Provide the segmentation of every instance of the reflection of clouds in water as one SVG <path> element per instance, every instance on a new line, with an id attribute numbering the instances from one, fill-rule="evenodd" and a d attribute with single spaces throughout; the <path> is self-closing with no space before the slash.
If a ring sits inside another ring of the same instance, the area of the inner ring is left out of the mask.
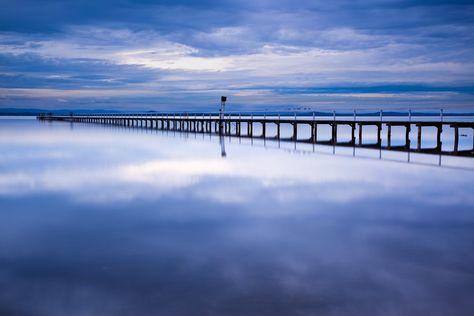
<path id="1" fill-rule="evenodd" d="M 457 305 L 457 302 L 468 302 L 472 286 L 472 258 L 466 257 L 463 266 L 454 257 L 458 249 L 472 249 L 469 239 L 458 239 L 472 228 L 447 221 L 443 208 L 430 210 L 431 221 L 426 224 L 422 214 L 406 222 L 406 213 L 397 213 L 398 208 L 410 207 L 410 203 L 388 204 L 384 210 L 393 212 L 393 218 L 387 220 L 380 211 L 378 201 L 354 203 L 351 212 L 340 205 L 326 204 L 329 209 L 340 211 L 323 214 L 296 214 L 283 218 L 246 219 L 237 207 L 232 210 L 232 217 L 209 216 L 200 218 L 156 217 L 153 204 L 121 203 L 87 208 L 71 205 L 67 199 L 53 195 L 41 200 L 45 213 L 28 225 L 24 225 L 24 213 L 35 215 L 30 205 L 20 204 L 6 214 L 10 221 L 0 221 L 0 237 L 11 246 L 7 251 L 1 251 L 0 287 L 10 289 L 0 293 L 0 300 L 26 314 L 36 311 L 38 315 L 81 315 L 85 313 L 110 315 L 193 314 L 259 314 L 286 315 L 298 313 L 328 313 L 332 315 L 401 314 L 415 314 L 423 310 L 442 315 L 455 306 L 461 314 L 473 308 L 472 304 Z M 192 208 L 198 214 L 219 214 L 220 205 L 193 199 L 159 200 L 154 207 L 176 209 Z M 22 238 L 6 239 L 10 235 L 5 226 L 21 230 Z M 63 205 L 68 205 L 69 212 L 64 212 Z M 450 290 L 456 290 L 456 295 L 449 294 Z"/>
<path id="2" fill-rule="evenodd" d="M 282 152 L 229 144 L 227 159 L 220 159 L 218 142 L 122 132 L 109 133 L 91 127 L 68 134 L 57 133 L 51 143 L 34 143 L 34 129 L 18 135 L 19 144 L 0 142 L 3 163 L 0 174 L 0 288 L 9 290 L 0 291 L 0 314 L 53 316 L 72 315 L 287 315 L 304 314 L 357 315 L 419 315 L 472 314 L 473 270 L 473 221 L 472 172 L 324 155 L 297 156 Z M 50 157 L 43 154 L 50 150 L 55 153 Z M 31 139 L 22 142 L 24 133 Z M 18 161 L 16 153 L 26 158 Z M 52 125 L 61 131 L 61 125 Z"/>
<path id="3" fill-rule="evenodd" d="M 105 202 L 110 199 L 133 199 L 141 197 L 154 197 L 181 188 L 190 186 L 199 183 L 201 177 L 225 174 L 227 167 L 225 161 L 210 159 L 206 160 L 164 160 L 148 162 L 141 164 L 133 164 L 107 168 L 82 167 L 73 169 L 61 167 L 51 168 L 44 170 L 40 168 L 27 173 L 23 172 L 7 172 L 0 175 L 0 194 L 7 195 L 21 195 L 45 192 L 61 192 L 75 194 L 80 199 L 98 199 Z"/>
<path id="4" fill-rule="evenodd" d="M 127 165 L 120 168 L 115 172 L 123 181 L 132 183 L 136 182 L 141 183 L 145 183 L 153 186 L 161 182 L 165 183 L 170 180 L 172 184 L 174 179 L 186 179 L 197 178 L 202 176 L 225 175 L 231 173 L 229 164 L 225 161 L 220 159 L 208 159 L 204 160 L 188 159 L 179 159 L 177 160 L 165 160 L 151 161 L 140 164 Z"/>
<path id="5" fill-rule="evenodd" d="M 250 199 L 251 192 L 245 182 L 254 190 L 261 188 L 273 191 L 276 200 L 287 201 L 309 198 L 344 203 L 363 197 L 382 195 L 410 195 L 419 190 L 435 193 L 430 199 L 439 203 L 449 203 L 458 199 L 473 202 L 472 196 L 464 190 L 451 190 L 454 182 L 457 186 L 468 185 L 474 180 L 469 172 L 448 170 L 434 167 L 409 166 L 388 162 L 377 162 L 329 156 L 302 156 L 298 157 L 274 152 L 270 155 L 256 147 L 253 152 L 242 151 L 233 157 L 225 160 L 216 158 L 197 158 L 156 159 L 133 163 L 119 161 L 110 166 L 103 162 L 96 165 L 78 166 L 62 166 L 58 164 L 44 167 L 40 166 L 28 172 L 16 171 L 7 171 L 0 174 L 0 194 L 29 194 L 42 191 L 73 193 L 77 199 L 103 201 L 118 199 L 123 200 L 142 198 L 153 198 L 162 194 L 174 194 L 174 190 L 188 188 L 190 194 L 195 194 L 223 202 L 244 202 Z M 251 154 L 251 159 L 242 159 L 239 155 Z M 232 185 L 235 180 L 243 185 Z M 450 191 L 450 196 L 441 193 Z M 449 183 L 445 181 L 446 177 L 450 177 Z"/>
<path id="6" fill-rule="evenodd" d="M 473 201 L 473 197 L 464 190 L 455 191 L 451 189 L 454 181 L 458 185 L 469 185 L 474 180 L 464 171 L 448 171 L 438 168 L 403 165 L 387 162 L 374 162 L 341 157 L 323 156 L 310 156 L 298 157 L 281 153 L 273 153 L 271 157 L 259 149 L 254 148 L 252 153 L 242 151 L 230 159 L 206 158 L 191 158 L 163 159 L 132 163 L 116 163 L 111 166 L 101 164 L 84 166 L 76 164 L 66 166 L 56 165 L 36 168 L 27 172 L 17 171 L 7 171 L 0 174 L 0 193 L 5 195 L 14 194 L 30 194 L 36 192 L 61 192 L 74 194 L 77 199 L 103 201 L 118 199 L 125 200 L 141 198 L 152 198 L 164 194 L 174 194 L 176 189 L 189 188 L 189 195 L 193 193 L 223 202 L 244 202 L 253 198 L 252 193 L 264 190 L 271 191 L 276 200 L 285 201 L 298 200 L 304 197 L 343 203 L 368 196 L 387 195 L 412 195 L 417 189 L 432 194 L 444 190 L 450 190 L 451 196 L 431 194 L 429 199 L 441 203 L 458 200 Z M 251 188 L 245 185 L 232 185 L 237 180 L 246 179 Z M 240 155 L 252 155 L 250 159 L 241 159 Z M 446 184 L 445 177 L 451 177 L 450 182 Z"/>

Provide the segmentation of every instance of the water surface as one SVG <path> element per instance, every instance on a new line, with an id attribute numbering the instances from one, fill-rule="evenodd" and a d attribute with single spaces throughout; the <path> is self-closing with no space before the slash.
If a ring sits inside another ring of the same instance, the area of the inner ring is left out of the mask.
<path id="1" fill-rule="evenodd" d="M 44 123 L 34 120 L 0 119 L 0 315 L 389 315 L 472 315 L 474 311 L 474 159 L 420 155 L 370 150 L 225 138 L 223 149 L 218 138 L 210 136 L 59 122 Z"/>

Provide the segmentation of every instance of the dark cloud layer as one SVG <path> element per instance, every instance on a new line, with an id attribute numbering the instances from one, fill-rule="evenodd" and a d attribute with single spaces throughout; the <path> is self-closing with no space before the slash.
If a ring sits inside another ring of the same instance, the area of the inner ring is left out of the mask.
<path id="1" fill-rule="evenodd" d="M 114 96 L 110 91 L 107 96 L 114 98 L 120 108 L 134 105 L 120 100 L 126 90 L 139 103 L 153 95 L 165 103 L 182 91 L 200 95 L 198 99 L 183 99 L 189 105 L 227 92 L 237 104 L 277 104 L 281 105 L 312 104 L 315 92 L 322 93 L 327 89 L 340 92 L 339 100 L 328 97 L 327 102 L 336 101 L 341 106 L 361 106 L 374 99 L 379 104 L 399 104 L 414 92 L 436 93 L 429 97 L 430 101 L 414 96 L 413 103 L 435 106 L 446 103 L 460 107 L 472 107 L 474 64 L 474 7 L 470 1 L 310 1 L 82 1 L 10 1 L 0 0 L 0 106 L 11 106 L 10 100 L 20 97 L 18 89 L 34 89 L 20 95 L 31 102 L 53 103 L 58 94 L 45 95 L 40 89 L 72 90 L 97 89 L 121 89 L 122 93 Z M 346 94 L 371 94 L 368 99 Z M 71 96 L 63 95 L 62 99 L 74 103 Z M 374 87 L 366 89 L 350 89 L 354 87 Z M 89 98 L 101 97 L 91 92 Z M 313 95 L 305 98 L 309 88 Z M 425 88 L 406 89 L 405 86 Z M 449 93 L 441 98 L 439 92 Z M 390 90 L 376 88 L 389 86 Z M 321 94 L 319 100 L 326 100 Z"/>
<path id="2" fill-rule="evenodd" d="M 69 88 L 106 87 L 122 87 L 132 84 L 145 83 L 160 76 L 158 72 L 140 67 L 114 64 L 103 60 L 85 59 L 46 59 L 34 54 L 24 54 L 18 55 L 4 54 L 0 56 L 0 64 L 11 72 L 8 74 L 0 74 L 0 86 L 10 88 L 52 88 L 65 89 Z"/>

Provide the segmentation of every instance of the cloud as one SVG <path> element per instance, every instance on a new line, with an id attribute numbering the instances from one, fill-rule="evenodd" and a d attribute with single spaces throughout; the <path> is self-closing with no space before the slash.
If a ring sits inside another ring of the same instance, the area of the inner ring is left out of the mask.
<path id="1" fill-rule="evenodd" d="M 121 1 L 93 3 L 86 1 L 21 1 L 5 4 L 0 17 L 0 86 L 3 90 L 0 100 L 0 106 L 12 106 L 18 96 L 14 89 L 30 89 L 28 104 L 38 103 L 37 95 L 44 95 L 41 89 L 64 90 L 85 90 L 87 97 L 100 99 L 103 94 L 91 92 L 101 89 L 116 89 L 115 107 L 155 106 L 146 98 L 158 95 L 157 102 L 175 107 L 178 102 L 187 107 L 206 106 L 221 93 L 229 93 L 235 106 L 262 103 L 251 97 L 248 90 L 265 90 L 266 104 L 291 105 L 321 101 L 349 106 L 359 105 L 360 97 L 350 99 L 349 95 L 374 93 L 351 88 L 391 86 L 390 95 L 375 94 L 378 104 L 401 105 L 407 93 L 403 86 L 425 86 L 424 93 L 433 97 L 422 106 L 440 106 L 439 89 L 449 93 L 448 105 L 466 107 L 473 103 L 472 94 L 474 67 L 474 19 L 469 13 L 473 8 L 469 2 L 383 1 L 338 1 L 329 3 L 299 2 L 297 7 L 292 1 L 223 1 L 176 1 Z M 299 90 L 343 87 L 346 93 L 337 96 L 336 89 L 316 100 L 313 92 L 296 95 Z M 135 91 L 133 101 L 121 98 L 119 90 Z M 72 106 L 77 101 L 61 96 Z M 281 93 L 282 87 L 293 94 Z M 55 104 L 54 95 L 48 104 Z M 78 94 L 70 96 L 76 100 Z"/>

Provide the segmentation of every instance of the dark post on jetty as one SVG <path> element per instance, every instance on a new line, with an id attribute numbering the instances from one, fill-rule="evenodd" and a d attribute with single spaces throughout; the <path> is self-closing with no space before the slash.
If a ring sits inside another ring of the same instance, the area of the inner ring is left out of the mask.
<path id="1" fill-rule="evenodd" d="M 73 114 L 67 115 L 39 115 L 38 120 L 90 123 L 116 125 L 128 127 L 137 127 L 170 131 L 216 134 L 222 136 L 231 136 L 245 138 L 254 138 L 325 145 L 359 147 L 398 151 L 474 157 L 474 136 L 468 148 L 460 149 L 460 136 L 467 137 L 462 131 L 470 130 L 474 134 L 474 122 L 444 120 L 442 111 L 439 120 L 414 120 L 409 110 L 409 119 L 384 119 L 382 110 L 379 119 L 359 119 L 354 111 L 353 119 L 348 119 L 346 114 L 344 119 L 338 119 L 334 110 L 332 119 L 322 118 L 315 119 L 314 111 L 312 116 L 294 114 L 293 116 L 276 114 L 265 115 L 225 113 L 225 104 L 228 98 L 222 95 L 219 113 L 197 113 L 193 114 L 185 113 L 130 113 L 126 114 L 108 113 L 80 115 Z M 422 131 L 427 128 L 434 129 L 436 134 L 434 146 L 428 147 L 423 147 L 423 135 Z M 452 129 L 454 133 L 449 133 L 453 145 L 448 148 L 442 145 L 442 138 L 443 128 Z M 364 139 L 364 131 L 369 127 L 376 130 L 376 142 L 367 143 Z M 338 140 L 338 128 L 343 126 L 350 129 L 350 140 Z M 329 126 L 330 132 L 330 139 L 321 139 L 318 131 L 323 126 Z M 310 134 L 309 138 L 299 136 L 298 131 L 301 126 L 309 126 Z M 394 128 L 398 131 L 398 138 L 403 140 L 402 144 L 393 145 Z M 291 132 L 291 137 L 282 137 L 282 126 L 288 127 Z M 273 135 L 268 135 L 268 127 L 273 125 L 276 131 Z M 412 145 L 410 134 L 415 128 L 416 140 Z M 258 135 L 253 130 L 257 124 L 261 131 Z M 383 138 L 381 132 L 385 131 Z"/>
<path id="2" fill-rule="evenodd" d="M 223 131 L 224 125 L 224 120 L 225 104 L 227 100 L 227 97 L 225 96 L 221 96 L 221 104 L 219 114 L 219 134 L 224 134 L 224 129 Z"/>

